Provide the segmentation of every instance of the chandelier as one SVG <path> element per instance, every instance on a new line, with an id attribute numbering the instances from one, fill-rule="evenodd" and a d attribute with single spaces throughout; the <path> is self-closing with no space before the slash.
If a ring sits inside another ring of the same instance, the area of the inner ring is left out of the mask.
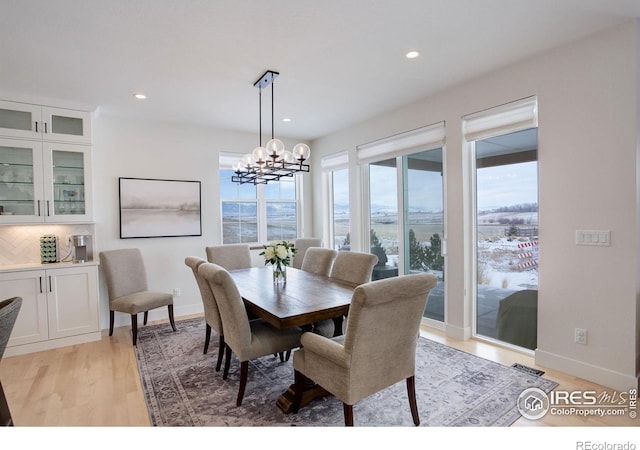
<path id="1" fill-rule="evenodd" d="M 274 138 L 274 80 L 280 73 L 272 71 L 266 71 L 253 85 L 259 89 L 259 145 L 252 152 L 245 155 L 233 167 L 232 182 L 258 184 L 266 184 L 270 181 L 277 181 L 284 177 L 290 177 L 299 172 L 309 172 L 309 165 L 304 163 L 310 156 L 310 147 L 303 143 L 296 144 L 291 151 L 287 150 L 281 140 Z M 271 138 L 263 148 L 262 144 L 262 90 L 271 85 Z"/>

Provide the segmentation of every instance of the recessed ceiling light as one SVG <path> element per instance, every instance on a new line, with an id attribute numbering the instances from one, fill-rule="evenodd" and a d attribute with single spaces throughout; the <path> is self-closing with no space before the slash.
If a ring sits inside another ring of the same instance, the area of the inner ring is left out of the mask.
<path id="1" fill-rule="evenodd" d="M 287 123 L 292 121 L 292 119 L 287 117 L 286 117 L 282 119 L 283 122 L 287 122 Z"/>
<path id="2" fill-rule="evenodd" d="M 418 57 L 420 53 L 418 51 L 414 50 L 407 52 L 405 56 L 409 59 L 414 59 Z"/>
<path id="3" fill-rule="evenodd" d="M 145 94 L 141 93 L 135 93 L 133 94 L 136 99 L 143 100 L 147 98 L 147 96 Z"/>

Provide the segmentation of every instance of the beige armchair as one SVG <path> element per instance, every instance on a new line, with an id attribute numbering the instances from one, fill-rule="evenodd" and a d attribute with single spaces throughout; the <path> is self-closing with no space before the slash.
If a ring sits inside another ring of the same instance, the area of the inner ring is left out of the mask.
<path id="1" fill-rule="evenodd" d="M 209 246 L 205 248 L 208 262 L 219 265 L 227 270 L 232 270 L 248 268 L 252 266 L 250 247 L 246 244 L 225 244 L 227 245 L 213 246 Z"/>
<path id="2" fill-rule="evenodd" d="M 16 320 L 22 305 L 22 297 L 14 297 L 0 302 L 0 362 L 3 355 L 14 326 Z M 1 382 L 0 382 L 0 426 L 13 426 L 14 424 Z"/>
<path id="3" fill-rule="evenodd" d="M 249 360 L 265 356 L 284 352 L 300 346 L 300 338 L 302 331 L 297 328 L 285 330 L 278 330 L 263 321 L 249 321 L 247 313 L 242 299 L 234 281 L 226 270 L 217 264 L 205 263 L 200 265 L 198 271 L 210 285 L 220 311 L 225 334 L 226 357 L 224 378 L 226 378 L 232 350 L 241 363 L 240 382 L 236 405 L 240 406 L 243 399 L 248 376 L 248 364 Z"/>
<path id="4" fill-rule="evenodd" d="M 431 274 L 417 274 L 391 278 L 367 283 L 356 288 L 351 302 L 346 335 L 331 339 L 312 333 L 304 333 L 301 339 L 302 348 L 294 352 L 293 361 L 295 372 L 295 391 L 293 411 L 297 411 L 300 405 L 304 388 L 311 379 L 343 402 L 345 425 L 353 427 L 353 405 L 358 401 L 400 381 L 406 380 L 410 407 L 415 425 L 420 425 L 415 392 L 415 355 L 420 323 L 430 290 L 436 285 L 437 277 Z"/>
<path id="5" fill-rule="evenodd" d="M 307 249 L 311 247 L 321 247 L 321 238 L 310 237 L 308 238 L 298 238 L 294 240 L 294 247 L 298 250 L 296 254 L 293 258 L 292 267 L 297 269 L 301 269 Z"/>
<path id="6" fill-rule="evenodd" d="M 347 282 L 355 285 L 359 285 L 370 281 L 373 269 L 378 260 L 377 256 L 373 254 L 348 251 L 339 251 L 334 261 L 329 277 Z"/>
<path id="7" fill-rule="evenodd" d="M 113 335 L 114 317 L 115 311 L 131 314 L 131 322 L 133 346 L 137 341 L 137 313 L 144 312 L 143 324 L 147 325 L 148 311 L 167 305 L 169 318 L 172 329 L 176 332 L 173 310 L 173 294 L 148 290 L 147 277 L 143 259 L 140 250 L 136 248 L 113 250 L 100 252 L 100 260 L 107 284 L 109 300 L 110 320 L 109 336 Z"/>
<path id="8" fill-rule="evenodd" d="M 219 336 L 219 346 L 216 367 L 216 371 L 219 371 L 221 366 L 225 349 L 224 335 L 220 313 L 212 291 L 208 283 L 198 272 L 200 265 L 207 262 L 201 258 L 193 256 L 185 258 L 185 264 L 191 268 L 200 291 L 204 309 L 204 316 L 206 325 L 205 332 L 205 341 L 203 353 L 207 353 L 210 341 L 212 328 Z"/>

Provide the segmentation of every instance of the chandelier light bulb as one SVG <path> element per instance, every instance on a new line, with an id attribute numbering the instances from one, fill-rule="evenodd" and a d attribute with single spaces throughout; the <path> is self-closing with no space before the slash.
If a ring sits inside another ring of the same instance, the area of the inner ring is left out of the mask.
<path id="1" fill-rule="evenodd" d="M 289 150 L 285 150 L 282 154 L 282 160 L 286 163 L 296 163 L 296 161 L 293 155 Z"/>
<path id="2" fill-rule="evenodd" d="M 252 154 L 245 154 L 242 160 L 243 164 L 247 167 L 249 167 L 253 165 L 255 161 L 254 160 Z"/>
<path id="3" fill-rule="evenodd" d="M 269 156 L 280 156 L 283 152 L 285 147 L 282 141 L 278 139 L 271 139 L 266 145 L 267 152 Z"/>
<path id="4" fill-rule="evenodd" d="M 299 143 L 295 145 L 293 149 L 293 153 L 294 157 L 298 160 L 305 160 L 309 158 L 310 154 L 310 150 L 309 146 L 303 143 Z"/>
<path id="5" fill-rule="evenodd" d="M 260 163 L 266 161 L 268 156 L 267 150 L 263 147 L 259 146 L 253 150 L 252 155 L 254 162 Z"/>

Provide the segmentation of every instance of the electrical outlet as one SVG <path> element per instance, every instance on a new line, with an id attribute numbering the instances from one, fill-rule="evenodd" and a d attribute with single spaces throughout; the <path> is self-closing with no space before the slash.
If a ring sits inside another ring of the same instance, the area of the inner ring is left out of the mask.
<path id="1" fill-rule="evenodd" d="M 575 328 L 575 343 L 586 345 L 587 343 L 587 330 L 585 329 L 579 328 Z"/>
<path id="2" fill-rule="evenodd" d="M 180 288 L 174 288 L 173 291 L 173 296 L 175 297 L 179 297 L 181 296 L 181 292 Z"/>

